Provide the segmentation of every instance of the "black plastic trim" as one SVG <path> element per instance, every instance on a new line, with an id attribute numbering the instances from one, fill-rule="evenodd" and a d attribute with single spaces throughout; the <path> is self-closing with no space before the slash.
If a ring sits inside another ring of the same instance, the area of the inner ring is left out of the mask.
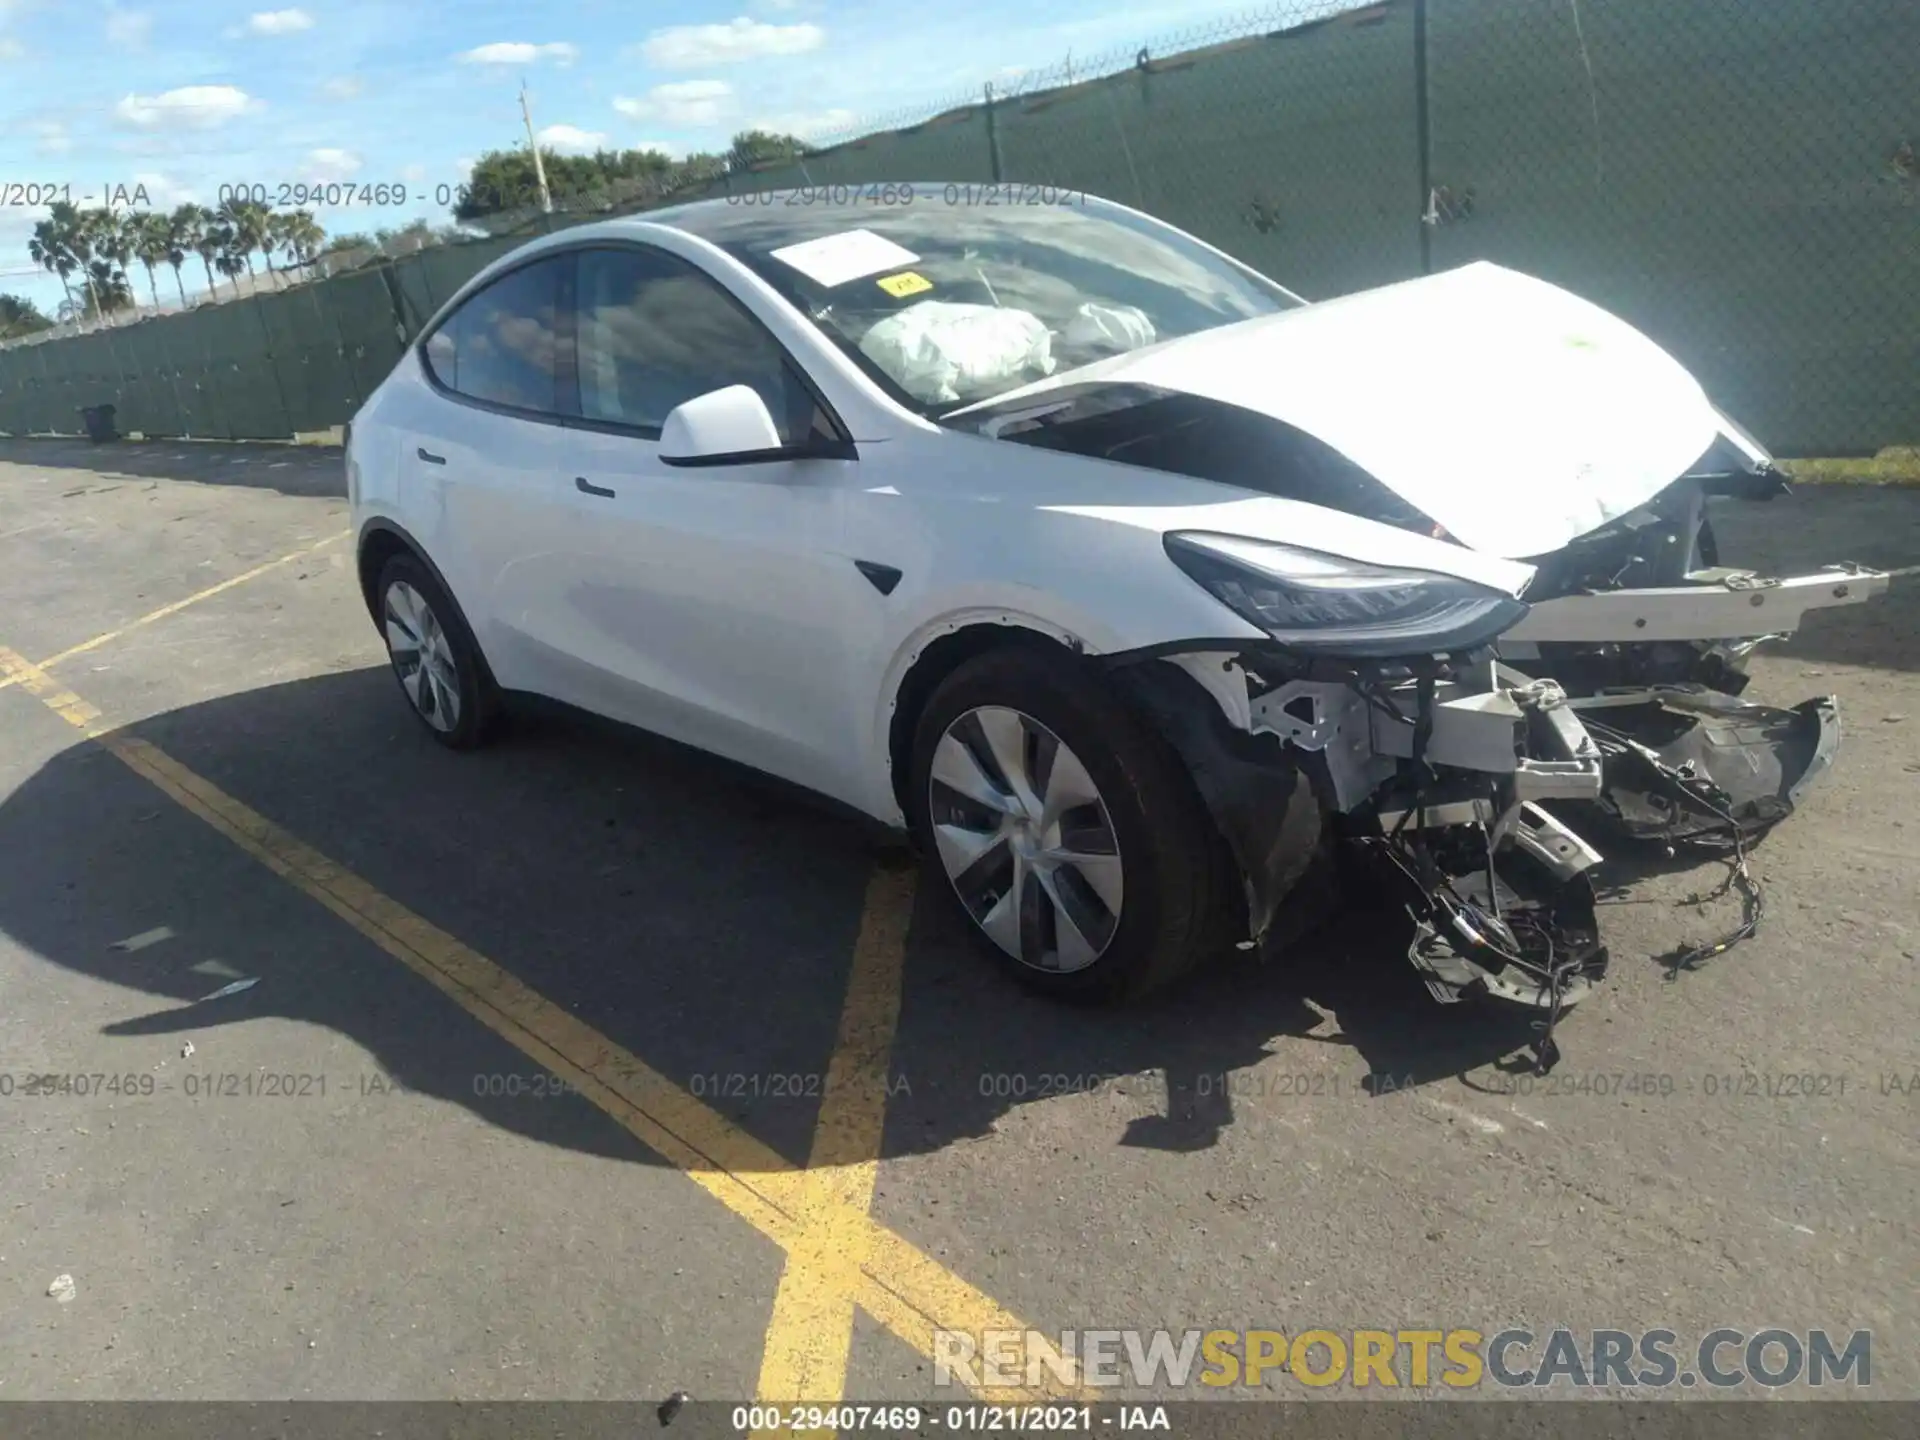
<path id="1" fill-rule="evenodd" d="M 897 568 L 868 560 L 856 559 L 852 562 L 859 571 L 883 596 L 891 594 L 901 580 L 903 572 Z"/>
<path id="2" fill-rule="evenodd" d="M 671 457 L 663 455 L 657 457 L 662 464 L 679 468 L 706 468 L 816 459 L 833 459 L 854 460 L 858 458 L 857 450 L 851 441 L 832 441 L 823 443 L 778 447 L 764 450 L 699 456 Z"/>

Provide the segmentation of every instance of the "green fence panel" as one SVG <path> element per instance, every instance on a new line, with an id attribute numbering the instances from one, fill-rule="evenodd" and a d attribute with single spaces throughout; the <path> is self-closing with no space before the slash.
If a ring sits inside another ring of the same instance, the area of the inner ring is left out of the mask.
<path id="1" fill-rule="evenodd" d="M 71 433 L 83 429 L 80 409 L 118 401 L 118 379 L 106 343 L 98 331 L 77 338 L 70 346 L 67 357 L 65 414 L 57 417 L 61 429 Z"/>
<path id="2" fill-rule="evenodd" d="M 211 307 L 205 311 L 209 325 L 210 388 L 229 439 L 281 439 L 290 436 L 293 428 L 268 347 L 256 300 Z"/>
<path id="3" fill-rule="evenodd" d="M 914 127 L 867 136 L 827 150 L 781 171 L 787 177 L 780 186 L 768 184 L 760 172 L 752 176 L 755 187 L 864 185 L 879 182 L 985 181 L 991 177 L 992 165 L 984 106 L 948 112 Z"/>
<path id="4" fill-rule="evenodd" d="M 134 377 L 130 388 L 140 397 L 138 421 L 120 417 L 118 421 L 122 433 L 137 430 L 146 436 L 175 436 L 181 434 L 184 427 L 178 395 L 178 374 L 172 363 L 166 340 L 169 319 L 157 317 L 122 332 L 123 356 Z"/>
<path id="5" fill-rule="evenodd" d="M 526 244 L 526 238 L 500 237 L 487 240 L 424 250 L 406 259 L 397 269 L 416 267 L 424 279 L 429 301 L 422 316 L 422 323 L 450 299 L 470 278 L 495 260 Z M 410 333 L 418 334 L 418 326 L 413 326 Z"/>
<path id="6" fill-rule="evenodd" d="M 169 318 L 160 334 L 168 361 L 176 374 L 175 390 L 181 417 L 181 434 L 191 438 L 211 438 L 225 435 L 224 421 L 216 409 L 213 386 L 213 306 L 207 305 Z"/>
<path id="7" fill-rule="evenodd" d="M 287 433 L 319 431 L 336 422 L 327 417 L 324 388 L 317 393 L 314 382 L 316 364 L 330 348 L 337 349 L 337 341 L 331 346 L 300 292 L 308 286 L 261 296 L 251 304 L 263 328 L 272 370 L 285 410 Z"/>
<path id="8" fill-rule="evenodd" d="M 397 327 L 394 305 L 387 278 L 377 266 L 335 278 L 327 283 L 321 301 L 333 317 L 342 348 L 343 361 L 351 377 L 353 402 L 347 413 L 357 409 L 391 371 L 400 354 L 402 342 Z"/>
<path id="9" fill-rule="evenodd" d="M 1578 8 L 1516 0 L 1432 5 L 1429 57 L 1433 182 L 1446 188 L 1448 220 L 1433 229 L 1435 267 L 1486 257 L 1567 285 L 1648 331 L 1694 371 L 1724 407 L 1782 454 L 1846 452 L 1920 440 L 1920 182 L 1909 147 L 1920 142 L 1912 69 L 1920 44 L 1920 10 L 1909 0 L 1583 0 Z"/>
<path id="10" fill-rule="evenodd" d="M 42 347 L 44 388 L 40 408 L 33 429 L 58 433 L 74 433 L 78 428 L 78 418 L 72 396 L 72 377 L 78 340 L 74 339 L 50 343 Z"/>
<path id="11" fill-rule="evenodd" d="M 1196 234 L 1313 299 L 1419 274 L 1419 196 L 1413 7 L 1390 5 L 1318 25 L 1155 59 L 1113 77 L 995 105 L 1003 180 L 1068 187 L 1132 205 Z"/>
<path id="12" fill-rule="evenodd" d="M 43 343 L 20 345 L 0 353 L 0 430 L 17 435 L 44 428 L 36 419 L 44 402 L 44 355 L 47 345 Z"/>
<path id="13" fill-rule="evenodd" d="M 409 338 L 416 336 L 438 307 L 426 266 L 419 259 L 420 252 L 386 262 L 384 269 L 393 293 L 398 299 L 398 312 Z"/>
<path id="14" fill-rule="evenodd" d="M 362 402 L 356 378 L 339 325 L 338 309 L 331 299 L 333 282 L 299 287 L 288 295 L 294 302 L 294 321 L 307 341 L 303 352 L 307 367 L 306 386 L 310 410 L 301 428 L 318 430 L 345 423 Z"/>

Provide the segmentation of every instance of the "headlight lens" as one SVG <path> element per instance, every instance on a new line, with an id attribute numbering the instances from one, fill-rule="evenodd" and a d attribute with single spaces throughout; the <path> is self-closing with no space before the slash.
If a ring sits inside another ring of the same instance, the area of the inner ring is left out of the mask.
<path id="1" fill-rule="evenodd" d="M 1188 532 L 1168 534 L 1163 543 L 1172 561 L 1229 608 L 1286 647 L 1357 658 L 1389 658 L 1471 649 L 1486 644 L 1524 617 L 1530 607 L 1508 595 L 1446 575 L 1376 566 L 1295 547 L 1228 536 Z"/>

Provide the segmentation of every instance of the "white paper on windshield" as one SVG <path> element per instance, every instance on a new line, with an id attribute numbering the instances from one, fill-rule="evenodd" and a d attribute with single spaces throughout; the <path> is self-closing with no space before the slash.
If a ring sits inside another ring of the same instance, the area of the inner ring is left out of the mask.
<path id="1" fill-rule="evenodd" d="M 855 229 L 775 249 L 771 255 L 821 285 L 830 288 L 861 278 L 913 264 L 919 259 L 917 255 L 887 238 L 865 229 Z"/>

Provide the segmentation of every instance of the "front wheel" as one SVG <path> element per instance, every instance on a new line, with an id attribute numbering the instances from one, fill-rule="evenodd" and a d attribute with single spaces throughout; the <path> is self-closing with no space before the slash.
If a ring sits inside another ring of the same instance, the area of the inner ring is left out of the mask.
<path id="1" fill-rule="evenodd" d="M 915 828 L 923 850 L 975 927 L 1019 981 L 1050 994 L 1117 1002 L 1146 994 L 1231 944 L 1235 872 L 1229 854 L 1178 757 L 1101 676 L 1076 658 L 1021 647 L 991 652 L 965 664 L 938 687 L 916 727 L 912 777 Z"/>

